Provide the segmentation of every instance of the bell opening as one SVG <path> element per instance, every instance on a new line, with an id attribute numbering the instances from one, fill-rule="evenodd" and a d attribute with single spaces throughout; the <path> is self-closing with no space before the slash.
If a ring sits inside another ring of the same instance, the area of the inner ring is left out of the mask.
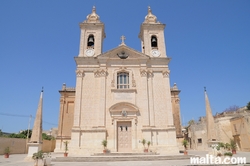
<path id="1" fill-rule="evenodd" d="M 87 45 L 88 47 L 92 47 L 93 49 L 94 45 L 94 36 L 93 35 L 89 35 Z"/>
<path id="2" fill-rule="evenodd" d="M 156 36 L 152 36 L 151 39 L 151 47 L 158 47 L 157 40 Z"/>

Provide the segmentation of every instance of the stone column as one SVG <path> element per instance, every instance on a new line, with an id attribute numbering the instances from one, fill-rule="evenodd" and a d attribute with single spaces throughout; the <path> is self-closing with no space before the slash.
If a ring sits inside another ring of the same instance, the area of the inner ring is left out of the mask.
<path id="1" fill-rule="evenodd" d="M 98 116 L 98 127 L 105 127 L 105 121 L 106 117 L 105 119 L 106 111 L 106 77 L 107 73 L 106 69 L 101 69 L 99 70 L 100 82 L 100 108 L 98 114 L 99 118 Z"/>
<path id="2" fill-rule="evenodd" d="M 74 119 L 72 131 L 71 140 L 71 144 L 70 146 L 76 147 L 80 147 L 80 132 L 81 118 L 81 114 L 82 108 L 81 110 L 82 94 L 82 87 L 83 83 L 84 71 L 82 70 L 77 69 L 76 72 L 76 83 L 75 102 L 74 115 Z"/>
<path id="3" fill-rule="evenodd" d="M 148 100 L 148 87 L 147 74 L 147 70 L 145 69 L 141 69 L 140 72 L 142 78 L 141 79 L 142 83 L 141 81 L 141 85 L 140 88 L 141 86 L 142 96 L 143 96 L 142 99 L 143 106 L 142 106 L 143 122 L 143 126 L 149 126 L 150 124 L 150 119 Z"/>
<path id="4" fill-rule="evenodd" d="M 153 88 L 153 71 L 149 70 L 148 73 L 148 96 L 149 108 L 150 122 L 150 126 L 155 126 L 155 118 L 154 107 L 154 103 Z"/>
<path id="5" fill-rule="evenodd" d="M 75 100 L 74 117 L 74 118 L 73 128 L 78 128 L 80 127 L 81 115 L 81 108 L 82 92 L 82 85 L 83 83 L 84 71 L 80 70 L 77 70 L 76 73 L 77 78 L 76 79 L 76 85 Z"/>
<path id="6" fill-rule="evenodd" d="M 166 70 L 162 71 L 164 83 L 166 91 L 167 98 L 166 102 L 167 106 L 166 110 L 167 112 L 167 125 L 170 127 L 174 127 L 173 120 L 172 106 L 171 101 L 171 96 L 170 85 L 169 76 L 170 72 L 167 68 Z"/>

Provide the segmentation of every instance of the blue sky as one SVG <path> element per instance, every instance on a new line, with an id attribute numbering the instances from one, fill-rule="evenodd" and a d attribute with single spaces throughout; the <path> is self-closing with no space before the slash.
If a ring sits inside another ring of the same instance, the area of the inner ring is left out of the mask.
<path id="1" fill-rule="evenodd" d="M 139 37 L 140 24 L 145 20 L 148 4 L 159 21 L 166 24 L 165 37 L 168 57 L 172 58 L 169 66 L 171 71 L 170 80 L 172 85 L 176 82 L 180 91 L 182 120 L 184 124 L 189 120 L 198 118 L 205 115 L 204 86 L 206 86 L 213 113 L 220 112 L 233 105 L 244 106 L 250 101 L 249 95 L 250 89 L 249 83 L 250 61 L 250 1 L 244 0 L 239 1 L 231 0 L 188 0 L 184 1 L 176 0 L 169 1 L 165 0 L 153 1 L 146 0 L 130 1 L 104 0 L 86 1 L 76 0 L 72 1 L 60 0 L 46 1 L 11 0 L 0 2 L 0 71 L 1 75 L 0 88 L 0 129 L 7 132 L 15 132 L 28 128 L 29 117 L 7 116 L 2 114 L 22 115 L 27 116 L 36 114 L 41 89 L 44 85 L 44 97 L 43 118 L 45 122 L 42 127 L 47 130 L 57 126 L 59 113 L 59 91 L 64 83 L 71 87 L 75 87 L 75 72 L 76 66 L 73 57 L 78 56 L 80 34 L 79 23 L 85 20 L 87 15 L 91 13 L 92 5 L 96 6 L 97 13 L 105 24 L 106 37 L 103 50 L 104 52 L 119 46 L 121 34 L 126 36 L 126 45 L 140 51 L 141 49 Z"/>

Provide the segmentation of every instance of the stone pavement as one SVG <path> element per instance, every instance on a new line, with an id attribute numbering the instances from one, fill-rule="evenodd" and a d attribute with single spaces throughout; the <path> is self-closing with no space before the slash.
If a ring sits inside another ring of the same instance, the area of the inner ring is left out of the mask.
<path id="1" fill-rule="evenodd" d="M 95 166 L 145 166 L 176 166 L 191 165 L 189 160 L 186 159 L 182 160 L 168 160 L 148 161 L 119 161 L 113 162 L 115 161 L 105 162 L 53 162 L 52 161 L 51 166 L 90 166 L 88 165 Z M 24 161 L 24 158 L 28 155 L 26 154 L 11 154 L 9 159 L 5 159 L 3 155 L 0 156 L 0 166 L 33 166 L 35 162 L 31 161 Z M 237 152 L 237 154 L 233 156 L 236 157 L 246 157 L 247 159 L 247 164 L 246 165 L 250 166 L 250 152 Z M 197 151 L 189 150 L 189 154 L 192 155 L 196 155 L 204 158 L 207 153 L 206 151 Z M 62 156 L 62 154 L 58 154 L 52 153 L 52 158 L 54 158 L 58 156 Z"/>

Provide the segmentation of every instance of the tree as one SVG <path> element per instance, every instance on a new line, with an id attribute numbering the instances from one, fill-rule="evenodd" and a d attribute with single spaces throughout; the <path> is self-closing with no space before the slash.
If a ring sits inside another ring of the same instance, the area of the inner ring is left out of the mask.
<path id="1" fill-rule="evenodd" d="M 0 130 L 0 138 L 3 134 L 1 128 Z"/>
<path id="2" fill-rule="evenodd" d="M 236 111 L 241 107 L 234 105 L 232 106 L 231 106 L 225 109 L 224 112 L 231 112 Z"/>
<path id="3" fill-rule="evenodd" d="M 11 134 L 7 137 L 14 138 L 21 138 L 25 139 L 27 137 L 25 135 L 20 133 L 18 134 L 13 133 Z"/>
<path id="4" fill-rule="evenodd" d="M 55 139 L 51 136 L 46 134 L 47 133 L 42 133 L 42 139 L 45 140 L 50 140 Z"/>
<path id="5" fill-rule="evenodd" d="M 247 106 L 247 110 L 250 110 L 250 102 L 248 102 Z"/>
<path id="6" fill-rule="evenodd" d="M 194 120 L 190 120 L 188 123 L 188 126 L 192 126 L 190 125 L 195 124 L 195 121 Z"/>
<path id="7" fill-rule="evenodd" d="M 20 133 L 21 134 L 22 134 L 26 136 L 26 139 L 28 134 L 29 134 L 28 138 L 31 138 L 32 132 L 32 130 L 27 131 L 29 130 L 25 130 Z"/>
<path id="8" fill-rule="evenodd" d="M 14 133 L 11 134 L 7 137 L 14 138 L 21 138 L 26 139 L 28 134 L 29 133 L 28 139 L 29 138 L 30 138 L 32 134 L 32 129 L 31 131 L 30 129 L 28 133 L 28 130 L 24 130 L 25 131 L 22 131 L 19 133 L 18 134 Z"/>

